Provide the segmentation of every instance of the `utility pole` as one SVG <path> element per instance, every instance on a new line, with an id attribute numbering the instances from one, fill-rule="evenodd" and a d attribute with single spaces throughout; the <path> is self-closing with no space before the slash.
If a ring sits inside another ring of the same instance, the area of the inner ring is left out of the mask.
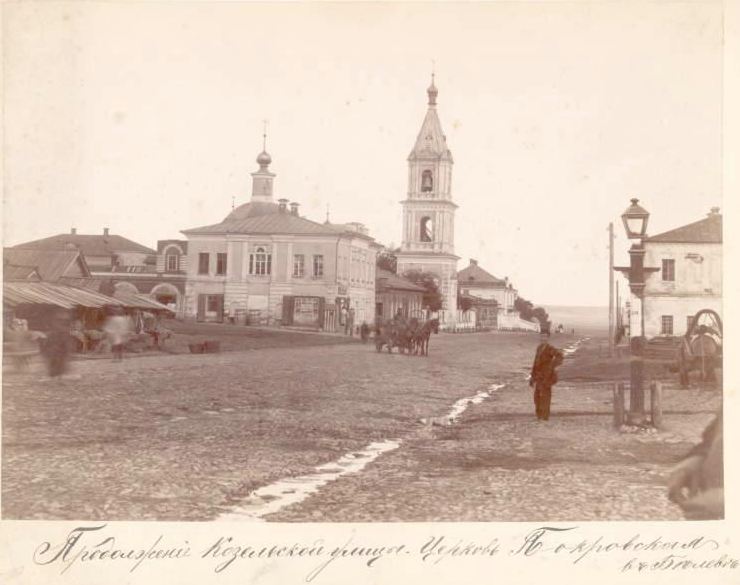
<path id="1" fill-rule="evenodd" d="M 615 335 L 614 324 L 614 233 L 613 224 L 611 221 L 608 226 L 609 240 L 609 357 L 613 357 L 614 353 L 614 339 Z"/>

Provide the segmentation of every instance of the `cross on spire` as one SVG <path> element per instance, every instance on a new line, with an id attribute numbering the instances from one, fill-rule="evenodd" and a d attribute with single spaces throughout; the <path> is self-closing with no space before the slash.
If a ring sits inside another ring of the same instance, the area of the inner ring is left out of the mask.
<path id="1" fill-rule="evenodd" d="M 438 91 L 435 85 L 434 61 L 432 61 L 433 65 L 431 79 L 431 83 L 427 90 L 428 98 L 428 106 L 436 106 L 436 102 Z"/>
<path id="2" fill-rule="evenodd" d="M 266 142 L 267 130 L 268 122 L 265 118 L 265 120 L 263 120 L 263 151 L 267 152 L 266 151 Z"/>

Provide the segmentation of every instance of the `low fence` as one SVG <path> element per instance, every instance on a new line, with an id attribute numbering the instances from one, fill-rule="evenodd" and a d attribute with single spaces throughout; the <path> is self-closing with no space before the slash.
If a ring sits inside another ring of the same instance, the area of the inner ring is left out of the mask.
<path id="1" fill-rule="evenodd" d="M 454 315 L 454 321 L 450 311 L 439 311 L 437 317 L 440 323 L 439 327 L 440 331 L 451 332 L 473 332 L 477 330 L 476 325 L 476 316 L 475 311 L 471 310 L 465 311 L 457 310 Z"/>
<path id="2" fill-rule="evenodd" d="M 533 322 L 522 319 L 518 314 L 505 314 L 503 315 L 499 315 L 498 320 L 498 329 L 501 330 L 525 331 L 532 332 L 540 332 L 540 327 L 538 322 Z"/>

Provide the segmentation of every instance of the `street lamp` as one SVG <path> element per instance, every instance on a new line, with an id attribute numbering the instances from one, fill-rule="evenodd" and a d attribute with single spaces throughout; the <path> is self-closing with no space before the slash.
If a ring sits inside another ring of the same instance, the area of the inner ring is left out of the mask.
<path id="1" fill-rule="evenodd" d="M 621 216 L 628 238 L 633 239 L 640 238 L 644 238 L 646 234 L 649 214 L 644 208 L 640 206 L 638 198 L 632 198 L 630 206 Z"/>
<path id="2" fill-rule="evenodd" d="M 635 329 L 630 321 L 630 421 L 634 424 L 641 424 L 645 418 L 643 380 L 643 355 L 645 342 L 644 333 L 644 318 L 643 305 L 646 274 L 658 270 L 658 268 L 644 267 L 645 252 L 644 241 L 646 235 L 649 216 L 649 212 L 639 205 L 637 198 L 633 198 L 630 205 L 621 216 L 628 239 L 636 240 L 629 249 L 630 267 L 615 267 L 615 269 L 627 275 L 631 293 L 639 300 L 639 335 L 634 335 Z"/>

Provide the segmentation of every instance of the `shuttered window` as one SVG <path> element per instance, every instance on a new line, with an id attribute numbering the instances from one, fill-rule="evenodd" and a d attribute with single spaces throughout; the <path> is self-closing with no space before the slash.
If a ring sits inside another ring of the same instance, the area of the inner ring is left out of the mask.
<path id="1" fill-rule="evenodd" d="M 662 259 L 662 280 L 664 281 L 675 282 L 675 259 Z"/>
<path id="2" fill-rule="evenodd" d="M 209 274 L 209 253 L 199 253 L 199 257 L 198 272 L 200 274 Z"/>
<path id="3" fill-rule="evenodd" d="M 225 275 L 227 271 L 227 253 L 217 253 L 216 270 L 216 275 Z"/>

